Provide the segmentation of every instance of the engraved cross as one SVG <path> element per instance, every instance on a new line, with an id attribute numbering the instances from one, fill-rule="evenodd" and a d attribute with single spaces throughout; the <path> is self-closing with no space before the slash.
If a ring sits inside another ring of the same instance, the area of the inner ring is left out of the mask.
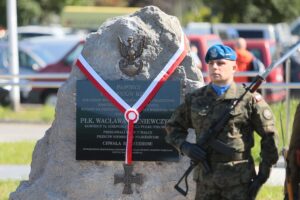
<path id="1" fill-rule="evenodd" d="M 131 186 L 132 182 L 133 183 L 141 185 L 143 182 L 143 175 L 141 174 L 132 175 L 133 169 L 133 165 L 131 165 L 123 164 L 124 171 L 124 175 L 116 174 L 114 176 L 114 184 L 117 184 L 123 182 L 124 184 L 123 194 L 132 194 L 133 192 Z"/>

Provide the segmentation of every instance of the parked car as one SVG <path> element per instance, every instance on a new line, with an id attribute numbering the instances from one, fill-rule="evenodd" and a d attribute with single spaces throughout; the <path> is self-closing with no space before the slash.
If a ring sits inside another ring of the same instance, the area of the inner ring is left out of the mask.
<path id="1" fill-rule="evenodd" d="M 276 44 L 275 40 L 252 39 L 251 39 L 246 39 L 247 45 L 247 49 L 252 52 L 254 56 L 260 60 L 265 66 L 265 67 L 269 67 L 273 61 L 277 59 L 279 55 Z M 284 89 L 266 89 L 265 91 L 266 93 L 265 100 L 271 103 L 280 101 L 284 99 L 286 94 Z M 269 75 L 266 79 L 267 82 L 272 83 L 283 83 L 284 81 L 284 72 L 283 65 L 280 65 L 273 69 Z M 225 44 L 233 48 L 234 44 L 235 41 L 231 40 L 226 40 L 228 41 L 223 41 L 224 43 Z"/>
<path id="2" fill-rule="evenodd" d="M 230 28 L 224 24 L 217 24 L 217 26 L 214 24 L 206 22 L 191 22 L 187 24 L 188 25 L 184 28 L 184 32 L 188 35 L 208 35 L 212 34 L 217 35 L 222 39 L 234 39 L 238 37 L 239 36 L 237 31 L 233 28 Z"/>
<path id="3" fill-rule="evenodd" d="M 80 53 L 83 47 L 84 41 L 81 36 L 72 36 L 70 35 L 66 37 L 56 37 L 50 36 L 30 38 L 31 39 L 25 39 L 19 42 L 19 58 L 20 74 L 28 73 L 32 74 L 33 73 L 39 74 L 44 73 L 70 73 L 72 65 Z M 23 102 L 36 103 L 48 103 L 53 104 L 55 103 L 57 90 L 56 88 L 30 88 L 26 94 L 21 94 L 22 100 Z M 3 42 L 4 43 L 0 43 L 0 67 L 2 66 L 8 69 L 8 44 Z M 46 80 L 36 79 L 30 81 L 65 81 L 63 80 Z"/>
<path id="4" fill-rule="evenodd" d="M 222 23 L 218 24 L 213 24 L 213 26 L 215 30 L 234 29 L 237 31 L 239 37 L 247 38 L 252 39 L 259 39 L 276 40 L 275 28 L 273 24 L 269 24 L 251 23 L 239 23 L 235 24 L 227 23 Z"/>
<path id="5" fill-rule="evenodd" d="M 20 40 L 33 37 L 48 36 L 64 37 L 65 36 L 70 32 L 70 30 L 57 25 L 49 26 L 31 25 L 27 25 L 29 26 L 21 26 L 17 27 L 17 29 L 18 39 Z M 1 40 L 8 40 L 8 38 L 9 32 L 7 31 L 3 39 Z"/>

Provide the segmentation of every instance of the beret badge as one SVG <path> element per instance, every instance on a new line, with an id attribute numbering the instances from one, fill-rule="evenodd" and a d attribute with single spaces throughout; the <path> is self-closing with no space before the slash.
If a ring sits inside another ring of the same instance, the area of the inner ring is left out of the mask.
<path id="1" fill-rule="evenodd" d="M 215 48 L 211 50 L 210 53 L 211 58 L 217 58 L 218 54 L 217 49 L 216 50 Z"/>

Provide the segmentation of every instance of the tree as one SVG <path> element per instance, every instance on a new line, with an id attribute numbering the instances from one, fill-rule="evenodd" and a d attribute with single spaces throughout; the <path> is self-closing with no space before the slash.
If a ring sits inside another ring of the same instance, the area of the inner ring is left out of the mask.
<path id="1" fill-rule="evenodd" d="M 86 1 L 78 0 L 17 0 L 17 8 L 18 22 L 18 26 L 32 24 L 40 24 L 51 23 L 55 17 L 58 17 L 63 8 L 66 3 L 73 4 L 86 4 Z M 1 0 L 0 3 L 0 26 L 4 26 L 5 27 L 7 26 L 6 9 L 6 1 L 8 0 Z"/>
<path id="2" fill-rule="evenodd" d="M 221 22 L 237 22 L 253 23 L 257 22 L 264 23 L 274 23 L 292 20 L 300 14 L 300 1 L 296 0 L 291 0 L 287 2 L 286 0 L 242 0 L 244 1 L 236 0 L 224 0 L 221 2 L 217 0 L 198 0 L 203 2 L 204 4 L 212 9 L 212 16 L 217 16 Z"/>
<path id="3" fill-rule="evenodd" d="M 66 0 L 34 0 L 38 2 L 39 2 L 40 8 L 43 11 L 41 15 L 40 16 L 39 22 L 42 23 L 49 23 L 53 22 L 55 18 L 54 17 L 59 15 L 61 12 L 63 8 L 66 3 Z"/>
<path id="4" fill-rule="evenodd" d="M 32 23 L 35 21 L 37 21 L 41 13 L 38 3 L 33 0 L 18 0 L 17 3 L 17 10 L 18 20 L 18 24 L 25 24 Z M 8 27 L 7 26 L 7 19 L 6 14 L 7 16 L 6 5 L 6 0 L 2 0 L 4 1 L 0 1 L 0 26 Z"/>

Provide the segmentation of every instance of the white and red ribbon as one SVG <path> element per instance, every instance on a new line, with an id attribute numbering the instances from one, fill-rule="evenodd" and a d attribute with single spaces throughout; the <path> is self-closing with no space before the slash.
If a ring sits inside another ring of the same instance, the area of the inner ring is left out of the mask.
<path id="1" fill-rule="evenodd" d="M 81 54 L 76 63 L 79 68 L 85 75 L 102 94 L 114 105 L 120 110 L 120 112 L 124 113 L 124 117 L 128 123 L 127 130 L 127 140 L 126 145 L 125 164 L 132 164 L 132 152 L 134 129 L 134 125 L 139 119 L 139 115 L 148 104 L 153 98 L 162 86 L 165 81 L 170 77 L 177 67 L 184 59 L 187 53 L 187 44 L 186 39 L 183 32 L 181 34 L 181 41 L 180 45 L 178 49 L 154 80 L 151 83 L 143 94 L 138 100 L 132 107 L 127 104 L 105 81 L 101 78 L 89 64 Z"/>

